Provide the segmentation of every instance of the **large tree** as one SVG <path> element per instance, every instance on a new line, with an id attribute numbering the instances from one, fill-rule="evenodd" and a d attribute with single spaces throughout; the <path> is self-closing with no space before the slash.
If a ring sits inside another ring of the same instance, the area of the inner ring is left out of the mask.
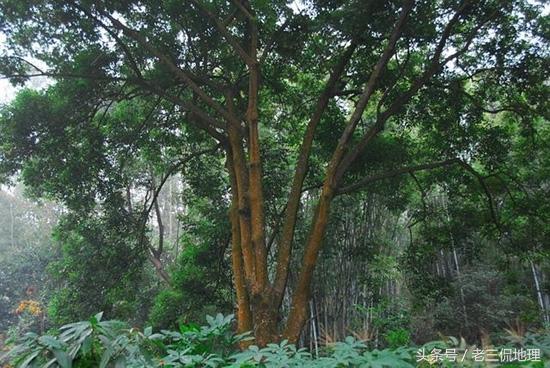
<path id="1" fill-rule="evenodd" d="M 301 2 L 245 0 L 133 1 L 1 0 L 0 30 L 7 36 L 0 71 L 14 83 L 22 83 L 32 76 L 47 76 L 58 82 L 46 91 L 19 99 L 2 113 L 1 169 L 6 176 L 22 171 L 24 180 L 41 194 L 54 196 L 74 208 L 108 198 L 109 193 L 128 189 L 128 183 L 120 179 L 137 151 L 173 159 L 159 169 L 161 178 L 168 177 L 199 154 L 223 155 L 230 189 L 231 252 L 239 331 L 252 330 L 259 345 L 284 337 L 295 343 L 307 318 L 307 310 L 314 271 L 326 231 L 331 205 L 337 195 L 349 194 L 378 181 L 423 170 L 462 170 L 477 181 L 487 198 L 487 212 L 498 221 L 484 175 L 505 164 L 488 149 L 494 142 L 485 138 L 499 128 L 495 114 L 504 114 L 526 132 L 546 112 L 548 20 L 532 2 L 513 0 L 372 1 L 366 0 L 338 1 L 316 0 Z M 287 290 L 295 234 L 304 190 L 318 196 L 313 216 L 306 218 L 308 229 L 293 291 Z M 113 106 L 137 98 L 150 110 L 139 124 L 129 123 L 123 114 L 113 114 Z M 280 316 L 281 305 L 287 291 L 291 296 L 289 316 Z M 153 193 L 145 207 L 152 210 L 157 196 Z M 158 194 L 163 181 L 154 185 Z"/>

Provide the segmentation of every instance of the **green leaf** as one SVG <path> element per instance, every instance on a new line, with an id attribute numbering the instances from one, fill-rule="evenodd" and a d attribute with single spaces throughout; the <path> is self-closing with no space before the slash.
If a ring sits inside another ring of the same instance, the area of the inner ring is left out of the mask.
<path id="1" fill-rule="evenodd" d="M 39 343 L 43 345 L 48 347 L 50 349 L 61 349 L 62 347 L 62 343 L 56 338 L 52 336 L 48 335 L 43 335 L 45 336 L 42 336 L 38 339 Z"/>
<path id="2" fill-rule="evenodd" d="M 152 334 L 152 327 L 149 326 L 144 329 L 144 334 L 146 337 L 150 337 Z"/>
<path id="3" fill-rule="evenodd" d="M 109 347 L 105 349 L 104 353 L 102 355 L 100 363 L 99 368 L 105 368 L 109 362 L 111 358 L 114 353 L 114 349 L 113 348 L 109 346 Z"/>
<path id="4" fill-rule="evenodd" d="M 24 368 L 28 367 L 31 362 L 36 358 L 41 351 L 39 350 L 37 350 L 32 352 L 28 355 L 26 357 L 19 366 L 19 368 Z"/>
<path id="5" fill-rule="evenodd" d="M 88 353 L 90 353 L 92 345 L 92 337 L 89 335 L 84 338 L 84 339 L 81 346 L 81 351 L 82 355 L 88 355 Z"/>
<path id="6" fill-rule="evenodd" d="M 65 351 L 61 350 L 53 350 L 53 353 L 56 359 L 58 364 L 63 368 L 71 368 L 72 366 L 72 360 L 71 358 Z"/>

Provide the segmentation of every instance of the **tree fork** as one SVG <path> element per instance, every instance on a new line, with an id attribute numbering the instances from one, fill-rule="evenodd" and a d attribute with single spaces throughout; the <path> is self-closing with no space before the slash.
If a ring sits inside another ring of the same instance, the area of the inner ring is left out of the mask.
<path id="1" fill-rule="evenodd" d="M 393 54 L 395 46 L 400 36 L 409 14 L 414 4 L 414 0 L 405 0 L 398 20 L 389 38 L 388 42 L 374 68 L 364 88 L 360 98 L 352 115 L 338 142 L 327 168 L 323 186 L 312 224 L 311 230 L 306 244 L 297 286 L 294 292 L 291 308 L 284 335 L 289 341 L 295 343 L 298 339 L 307 317 L 307 308 L 313 274 L 328 221 L 331 202 L 335 194 L 341 176 L 337 176 L 338 168 L 348 148 L 350 140 L 367 105 L 376 88 L 377 80 Z"/>
<path id="2" fill-rule="evenodd" d="M 273 296 L 275 307 L 279 310 L 287 283 L 292 245 L 303 184 L 307 171 L 308 162 L 314 138 L 316 128 L 327 105 L 336 85 L 350 60 L 357 46 L 356 42 L 352 42 L 346 49 L 339 61 L 335 66 L 317 103 L 316 108 L 309 122 L 300 148 L 300 152 L 285 212 L 285 216 L 280 244 L 278 248 L 276 274 L 274 282 Z"/>
<path id="3" fill-rule="evenodd" d="M 245 310 L 245 314 L 238 313 L 238 318 L 244 321 L 238 321 L 238 326 L 249 326 L 248 330 L 253 332 L 258 345 L 263 346 L 277 338 L 277 311 L 273 309 L 266 292 L 267 280 L 267 266 L 265 257 L 260 253 L 258 255 L 258 244 L 265 247 L 263 241 L 264 237 L 263 218 L 263 197 L 261 189 L 261 171 L 254 168 L 255 159 L 259 160 L 259 144 L 257 128 L 257 111 L 256 116 L 246 115 L 255 118 L 248 121 L 250 127 L 252 122 L 256 128 L 256 132 L 250 132 L 251 147 L 250 151 L 256 150 L 257 157 L 251 152 L 251 165 L 247 171 L 242 143 L 244 139 L 239 132 L 240 125 L 236 118 L 228 123 L 228 131 L 230 147 L 228 151 L 228 168 L 235 187 L 233 202 L 237 204 L 238 208 L 233 215 L 233 222 L 235 217 L 239 217 L 239 233 L 241 244 L 247 244 L 247 246 L 241 246 L 240 253 L 244 262 L 245 275 L 249 274 L 246 278 L 246 282 L 242 291 L 246 292 L 246 301 L 244 295 L 241 299 L 241 308 Z M 234 109 L 231 92 L 226 97 L 229 111 L 233 113 Z M 236 256 L 234 267 L 239 268 L 239 260 Z M 258 272 L 257 267 L 266 269 L 261 277 L 262 271 Z M 255 213 L 261 215 L 259 223 Z M 263 285 L 260 279 L 265 276 Z M 258 256 L 263 258 L 258 262 Z"/>

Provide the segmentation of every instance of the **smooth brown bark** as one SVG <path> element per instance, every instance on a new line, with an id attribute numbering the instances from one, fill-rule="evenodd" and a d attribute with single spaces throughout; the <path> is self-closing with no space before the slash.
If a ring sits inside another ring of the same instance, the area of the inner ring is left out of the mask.
<path id="1" fill-rule="evenodd" d="M 236 126 L 236 122 L 229 122 L 228 132 L 230 148 L 228 148 L 231 161 L 230 167 L 235 179 L 236 187 L 232 194 L 237 197 L 240 238 L 240 242 L 244 266 L 245 276 L 248 288 L 255 284 L 255 255 L 253 249 L 251 237 L 251 221 L 248 188 L 249 184 L 248 179 L 248 172 L 242 146 L 242 138 L 239 131 L 239 126 Z M 229 98 L 228 104 L 233 104 Z"/>
<path id="2" fill-rule="evenodd" d="M 307 242 L 301 270 L 297 285 L 293 295 L 293 299 L 286 327 L 284 333 L 284 338 L 293 343 L 297 342 L 307 317 L 307 308 L 310 297 L 310 290 L 313 274 L 328 221 L 331 202 L 333 195 L 333 189 L 328 183 L 324 187 L 319 202 L 317 206 L 312 228 Z"/>
<path id="3" fill-rule="evenodd" d="M 268 299 L 262 297 L 257 299 L 253 303 L 253 315 L 255 344 L 259 346 L 265 346 L 269 343 L 275 343 L 279 341 L 277 321 L 278 319 L 278 310 L 275 309 Z"/>
<path id="4" fill-rule="evenodd" d="M 281 238 L 278 248 L 276 273 L 273 292 L 275 307 L 280 308 L 282 300 L 287 283 L 292 245 L 303 184 L 307 171 L 308 162 L 314 138 L 316 128 L 327 106 L 331 96 L 357 45 L 353 41 L 346 49 L 338 63 L 337 63 L 328 80 L 324 90 L 318 101 L 314 112 L 307 126 L 301 147 L 290 192 L 285 214 Z"/>
<path id="5" fill-rule="evenodd" d="M 291 342 L 297 341 L 307 318 L 307 308 L 309 300 L 311 283 L 315 267 L 326 229 L 330 212 L 330 206 L 340 179 L 337 175 L 338 167 L 348 147 L 349 142 L 368 103 L 376 88 L 377 80 L 393 54 L 395 46 L 399 38 L 404 25 L 412 8 L 413 0 L 406 0 L 404 4 L 397 23 L 391 34 L 387 44 L 369 78 L 345 129 L 340 138 L 327 169 L 323 186 L 308 239 L 305 246 L 305 251 L 296 289 L 294 290 L 291 308 L 286 328 L 283 336 Z"/>
<path id="6" fill-rule="evenodd" d="M 267 259 L 264 230 L 264 203 L 260 151 L 259 131 L 258 127 L 259 121 L 258 108 L 259 78 L 260 72 L 256 57 L 256 52 L 258 40 L 258 32 L 255 21 L 249 19 L 249 35 L 251 39 L 250 54 L 252 62 L 249 66 L 249 74 L 248 106 L 246 114 L 246 118 L 249 131 L 248 151 L 249 155 L 249 192 L 251 212 L 251 234 L 253 247 L 255 251 L 256 269 L 256 281 L 253 292 L 258 293 L 262 292 L 268 283 L 267 266 Z"/>
<path id="7" fill-rule="evenodd" d="M 238 333 L 244 333 L 252 330 L 253 324 L 245 278 L 241 244 L 240 225 L 238 210 L 239 205 L 238 200 L 238 192 L 236 179 L 232 167 L 231 161 L 228 161 L 228 168 L 230 173 L 232 192 L 232 202 L 230 211 L 232 254 L 231 252 L 234 284 L 236 293 L 237 307 L 237 329 Z"/>

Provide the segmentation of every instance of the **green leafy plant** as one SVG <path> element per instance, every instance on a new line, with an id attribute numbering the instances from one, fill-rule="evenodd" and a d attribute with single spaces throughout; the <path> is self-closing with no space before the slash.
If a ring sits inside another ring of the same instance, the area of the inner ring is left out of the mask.
<path id="1" fill-rule="evenodd" d="M 125 323 L 118 321 L 102 321 L 101 312 L 88 320 L 65 325 L 55 334 L 41 336 L 31 333 L 24 335 L 8 354 L 14 366 L 19 368 L 34 367 L 78 368 L 95 367 L 103 368 L 114 367 L 139 368 L 181 367 L 278 368 L 349 368 L 353 367 L 378 368 L 453 367 L 451 361 L 417 362 L 418 347 L 402 346 L 380 350 L 368 348 L 365 342 L 349 337 L 342 341 L 329 345 L 320 357 L 314 358 L 305 348 L 299 348 L 285 340 L 261 348 L 253 344 L 243 351 L 238 351 L 238 343 L 251 340 L 250 334 L 233 334 L 234 315 L 207 316 L 205 326 L 181 325 L 178 331 L 163 330 L 155 334 L 150 326 L 142 330 L 128 327 Z M 522 341 L 514 341 L 500 348 L 515 346 L 540 349 L 543 359 L 550 357 L 550 334 L 546 332 L 536 333 L 526 333 Z M 468 346 L 464 340 L 449 337 L 442 340 L 431 342 L 419 347 L 427 352 L 437 349 L 473 350 L 476 346 Z M 385 338 L 395 344 L 409 341 L 407 330 L 396 330 Z M 482 367 L 469 356 L 459 364 L 463 367 Z M 522 362 L 520 367 L 543 367 L 544 362 Z"/>
<path id="2" fill-rule="evenodd" d="M 409 345 L 410 341 L 410 333 L 408 330 L 402 328 L 391 330 L 385 334 L 385 338 L 390 348 L 396 348 L 400 346 L 404 346 Z"/>

